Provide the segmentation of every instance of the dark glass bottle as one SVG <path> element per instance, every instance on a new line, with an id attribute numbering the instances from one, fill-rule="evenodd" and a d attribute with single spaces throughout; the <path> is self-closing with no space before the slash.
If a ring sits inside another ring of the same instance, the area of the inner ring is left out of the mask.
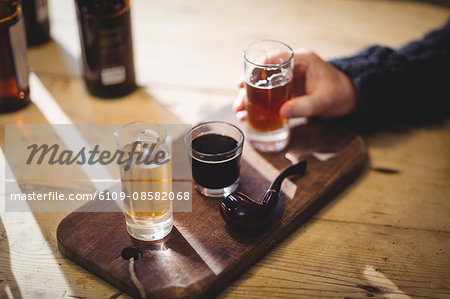
<path id="1" fill-rule="evenodd" d="M 15 111 L 25 106 L 30 102 L 29 93 L 28 75 L 29 73 L 26 54 L 27 47 L 26 42 L 25 31 L 19 1 L 7 0 L 0 0 L 0 113 Z"/>
<path id="2" fill-rule="evenodd" d="M 133 55 L 130 10 L 130 4 L 129 0 L 75 0 L 76 6 L 82 51 L 83 71 L 87 89 L 94 95 L 101 97 L 108 98 L 119 97 L 128 94 L 136 88 Z"/>
<path id="3" fill-rule="evenodd" d="M 48 12 L 48 7 L 47 0 L 22 0 L 22 5 L 28 46 L 33 46 L 42 44 L 50 40 L 50 28 Z"/>

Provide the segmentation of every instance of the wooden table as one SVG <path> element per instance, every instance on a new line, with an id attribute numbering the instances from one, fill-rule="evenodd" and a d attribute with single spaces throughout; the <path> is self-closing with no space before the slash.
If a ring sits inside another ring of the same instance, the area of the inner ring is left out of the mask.
<path id="1" fill-rule="evenodd" d="M 226 1 L 132 1 L 132 12 L 136 70 L 140 88 L 129 96 L 116 100 L 102 100 L 88 95 L 80 75 L 80 52 L 73 1 L 69 0 L 49 0 L 53 42 L 29 50 L 29 63 L 33 72 L 31 79 L 33 104 L 18 112 L 0 116 L 2 148 L 4 150 L 4 123 L 123 123 L 143 119 L 165 122 L 197 123 L 211 111 L 231 104 L 236 93 L 236 81 L 242 70 L 241 49 L 252 40 L 267 38 L 282 40 L 296 48 L 305 47 L 313 49 L 325 58 L 348 55 L 365 46 L 376 43 L 397 47 L 412 39 L 418 39 L 426 32 L 443 24 L 450 15 L 450 8 L 418 1 L 298 1 L 294 0 Z M 439 125 L 411 128 L 399 131 L 386 131 L 365 137 L 371 166 L 354 183 L 305 224 L 299 228 L 220 294 L 220 297 L 372 297 L 450 297 L 450 125 L 448 121 Z M 2 206 L 0 226 L 0 297 L 33 298 L 123 298 L 127 296 L 62 256 L 56 247 L 55 232 L 57 225 L 66 214 L 44 213 L 6 213 L 3 208 L 4 188 L 1 184 Z M 1 159 L 1 178 L 3 182 L 5 162 Z"/>

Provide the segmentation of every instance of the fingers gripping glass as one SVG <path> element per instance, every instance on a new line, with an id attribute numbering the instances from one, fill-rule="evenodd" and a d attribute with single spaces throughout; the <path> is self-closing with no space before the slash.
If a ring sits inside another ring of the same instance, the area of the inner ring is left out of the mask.
<path id="1" fill-rule="evenodd" d="M 246 107 L 248 114 L 247 118 L 248 130 L 248 137 L 251 144 L 258 150 L 264 152 L 275 152 L 283 150 L 287 145 L 289 141 L 290 133 L 287 120 L 282 118 L 278 113 L 283 103 L 290 99 L 291 94 L 294 62 L 292 49 L 287 45 L 281 42 L 272 40 L 262 40 L 251 44 L 243 51 L 244 67 L 244 78 L 246 89 Z"/>

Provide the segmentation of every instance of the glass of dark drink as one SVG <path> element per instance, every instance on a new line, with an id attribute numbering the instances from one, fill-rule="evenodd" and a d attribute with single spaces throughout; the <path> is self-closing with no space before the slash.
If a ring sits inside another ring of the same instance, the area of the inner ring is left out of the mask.
<path id="1" fill-rule="evenodd" d="M 199 124 L 187 132 L 185 138 L 185 143 L 192 162 L 192 172 L 195 188 L 202 195 L 210 197 L 226 197 L 237 189 L 239 182 L 240 162 L 244 141 L 244 134 L 239 128 L 229 123 L 216 121 Z"/>
<path id="2" fill-rule="evenodd" d="M 279 111 L 283 103 L 290 99 L 292 83 L 294 62 L 293 57 L 293 50 L 287 45 L 281 42 L 272 40 L 261 40 L 251 44 L 243 51 L 244 65 L 244 77 L 246 88 L 246 102 L 248 130 L 247 135 L 252 146 L 258 150 L 264 152 L 277 152 L 283 150 L 287 145 L 289 141 L 290 133 L 287 120 L 280 117 Z"/>

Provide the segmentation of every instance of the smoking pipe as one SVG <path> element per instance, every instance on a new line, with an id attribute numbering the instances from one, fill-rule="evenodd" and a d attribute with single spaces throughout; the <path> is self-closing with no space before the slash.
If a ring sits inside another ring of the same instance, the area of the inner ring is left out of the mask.
<path id="1" fill-rule="evenodd" d="M 288 176 L 296 174 L 305 174 L 307 163 L 306 161 L 302 161 L 287 168 L 281 172 L 266 191 L 261 201 L 257 202 L 241 192 L 235 192 L 227 196 L 222 202 L 220 206 L 220 212 L 223 218 L 228 224 L 237 229 L 242 231 L 255 231 L 265 226 L 271 219 L 277 205 L 282 182 Z"/>

